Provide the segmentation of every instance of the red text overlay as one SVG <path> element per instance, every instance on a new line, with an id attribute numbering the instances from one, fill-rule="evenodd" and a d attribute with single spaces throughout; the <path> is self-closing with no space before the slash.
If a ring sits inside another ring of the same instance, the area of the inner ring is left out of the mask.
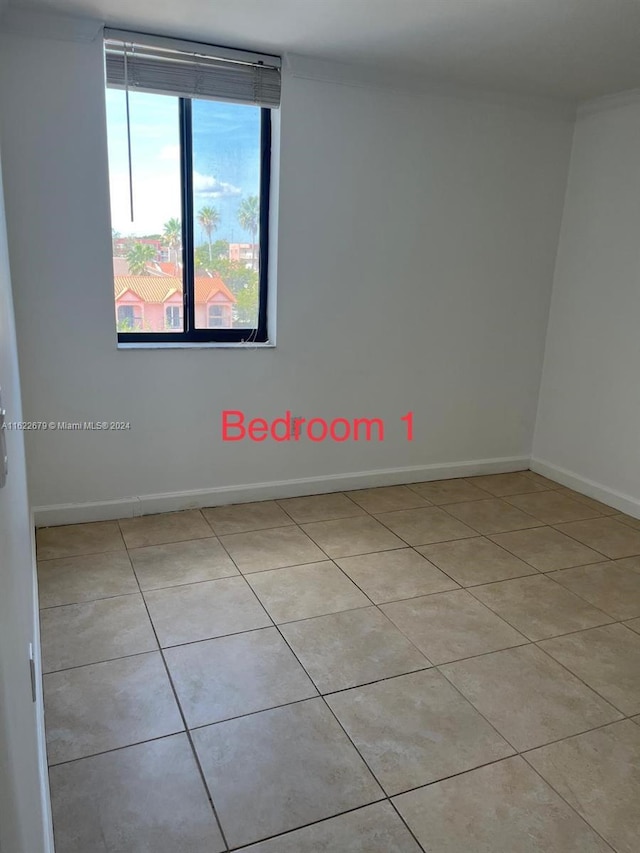
<path id="1" fill-rule="evenodd" d="M 339 417 L 329 420 L 319 417 L 294 417 L 290 411 L 286 411 L 283 416 L 270 421 L 259 417 L 247 419 L 244 412 L 236 410 L 223 410 L 222 415 L 222 439 L 226 442 L 234 442 L 246 440 L 257 442 L 271 440 L 277 442 L 296 442 L 304 439 L 318 443 L 328 441 L 340 443 L 350 441 L 380 442 L 385 440 L 385 421 L 380 418 L 357 417 L 348 419 Z M 409 412 L 399 420 L 403 423 L 407 441 L 413 441 L 413 413 Z"/>

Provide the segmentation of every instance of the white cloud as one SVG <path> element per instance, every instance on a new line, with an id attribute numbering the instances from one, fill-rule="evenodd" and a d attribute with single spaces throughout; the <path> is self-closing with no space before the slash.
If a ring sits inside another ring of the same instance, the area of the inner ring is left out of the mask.
<path id="1" fill-rule="evenodd" d="M 242 190 L 229 183 L 223 182 L 212 176 L 204 175 L 198 172 L 194 172 L 193 180 L 194 194 L 204 197 L 215 198 L 234 196 L 238 196 L 242 194 Z"/>
<path id="2" fill-rule="evenodd" d="M 134 174 L 134 223 L 130 218 L 128 173 L 116 173 L 111 175 L 111 204 L 112 226 L 123 234 L 147 234 L 161 232 L 164 222 L 173 217 L 181 218 L 180 192 L 180 179 L 178 170 L 172 170 L 166 174 L 159 175 L 155 172 L 151 173 Z"/>

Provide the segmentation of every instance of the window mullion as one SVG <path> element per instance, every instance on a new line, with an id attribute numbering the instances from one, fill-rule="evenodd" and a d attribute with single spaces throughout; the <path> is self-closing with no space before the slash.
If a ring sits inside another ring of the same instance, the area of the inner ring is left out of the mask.
<path id="1" fill-rule="evenodd" d="M 189 335 L 195 328 L 195 293 L 194 270 L 194 232 L 193 213 L 194 209 L 193 192 L 192 104 L 190 99 L 180 98 L 180 146 L 182 219 L 183 283 L 183 293 L 184 315 L 183 330 Z"/>

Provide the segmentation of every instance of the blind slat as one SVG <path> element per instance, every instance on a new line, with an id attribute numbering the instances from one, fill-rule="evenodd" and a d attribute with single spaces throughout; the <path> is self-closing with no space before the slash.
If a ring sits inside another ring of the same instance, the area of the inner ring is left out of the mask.
<path id="1" fill-rule="evenodd" d="M 280 69 L 270 66 L 230 60 L 151 47 L 142 43 L 126 43 L 108 40 L 106 44 L 106 74 L 108 87 L 124 88 L 126 83 L 133 90 L 178 96 L 229 101 L 273 108 L 280 106 Z M 127 74 L 125 78 L 125 50 Z"/>

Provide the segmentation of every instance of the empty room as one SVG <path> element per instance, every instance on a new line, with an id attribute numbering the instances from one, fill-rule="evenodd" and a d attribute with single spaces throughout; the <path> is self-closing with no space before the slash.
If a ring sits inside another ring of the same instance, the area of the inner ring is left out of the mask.
<path id="1" fill-rule="evenodd" d="M 640 2 L 634 0 L 198 0 L 0 0 L 0 853 L 639 853 L 640 832 Z"/>

